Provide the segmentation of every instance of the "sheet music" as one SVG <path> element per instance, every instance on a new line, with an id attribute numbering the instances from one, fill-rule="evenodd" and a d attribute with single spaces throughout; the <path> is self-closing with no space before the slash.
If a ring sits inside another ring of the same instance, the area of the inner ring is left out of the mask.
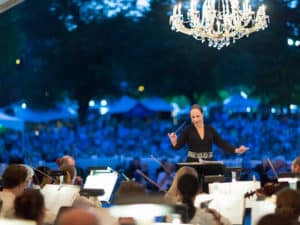
<path id="1" fill-rule="evenodd" d="M 72 206 L 73 203 L 75 199 L 79 194 L 80 188 L 80 186 L 72 185 L 59 185 L 47 184 L 41 191 L 44 196 L 45 200 L 45 206 L 46 208 L 51 210 L 53 213 L 57 214 L 58 211 L 60 207 L 65 206 Z"/>
<path id="2" fill-rule="evenodd" d="M 275 213 L 276 203 L 269 200 L 265 200 L 263 201 L 258 201 L 254 202 L 251 212 L 251 225 L 256 225 L 259 220 L 264 216 L 268 214 L 270 214 Z"/>
<path id="3" fill-rule="evenodd" d="M 260 182 L 256 181 L 234 181 L 236 182 L 216 183 L 210 183 L 209 186 L 209 194 L 221 194 L 225 195 L 230 194 L 234 194 L 243 197 L 247 192 L 259 189 L 261 186 Z M 248 208 L 252 208 L 252 204 L 256 201 L 256 197 L 254 195 L 253 198 L 247 198 L 245 201 L 245 207 Z"/>
<path id="4" fill-rule="evenodd" d="M 89 175 L 86 179 L 84 186 L 85 189 L 104 189 L 104 195 L 98 197 L 98 200 L 101 201 L 109 202 L 116 183 L 118 178 L 118 173 L 116 172 L 109 173 L 105 172 L 107 173 L 101 173 L 93 176 Z"/>
<path id="5" fill-rule="evenodd" d="M 11 219 L 6 219 L 2 218 L 1 220 L 0 218 L 0 225 L 36 225 L 36 222 L 34 221 L 27 220 Z"/>
<path id="6" fill-rule="evenodd" d="M 225 195 L 219 194 L 213 194 L 213 201 L 209 204 L 209 208 L 211 208 L 215 209 L 225 217 L 229 219 L 232 224 L 243 224 L 243 220 L 245 211 L 245 204 L 243 196 L 238 196 L 234 194 L 229 194 Z"/>

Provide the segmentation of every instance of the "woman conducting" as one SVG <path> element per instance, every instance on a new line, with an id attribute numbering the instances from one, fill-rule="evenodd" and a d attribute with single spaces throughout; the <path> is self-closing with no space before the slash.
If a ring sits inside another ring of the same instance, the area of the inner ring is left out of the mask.
<path id="1" fill-rule="evenodd" d="M 213 158 L 212 145 L 215 144 L 222 149 L 233 153 L 240 154 L 244 153 L 249 148 L 242 145 L 237 148 L 234 147 L 230 144 L 223 140 L 216 130 L 212 127 L 208 125 L 204 124 L 203 111 L 200 105 L 195 104 L 191 106 L 190 112 L 191 124 L 185 127 L 179 137 L 174 132 L 168 134 L 169 138 L 174 149 L 179 149 L 186 145 L 188 146 L 187 162 L 199 162 L 201 159 L 206 160 L 212 160 Z"/>

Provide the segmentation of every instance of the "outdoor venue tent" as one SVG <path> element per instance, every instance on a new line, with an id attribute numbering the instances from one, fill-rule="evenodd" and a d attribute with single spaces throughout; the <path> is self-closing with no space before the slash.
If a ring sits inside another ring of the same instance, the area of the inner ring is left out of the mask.
<path id="1" fill-rule="evenodd" d="M 120 114 L 126 117 L 142 117 L 151 116 L 157 113 L 171 113 L 172 109 L 172 105 L 169 103 L 160 98 L 156 97 L 147 98 L 140 100 L 135 99 L 127 96 L 122 96 L 120 99 L 110 106 L 109 111 L 110 114 Z"/>
<path id="2" fill-rule="evenodd" d="M 137 105 L 138 101 L 136 99 L 128 97 L 129 96 L 122 96 L 122 97 L 111 105 L 109 109 L 109 113 L 112 114 L 120 114 L 129 112 L 131 110 Z"/>
<path id="3" fill-rule="evenodd" d="M 259 101 L 255 99 L 249 98 L 239 93 L 237 94 L 235 94 L 229 97 L 223 101 L 223 108 L 225 111 L 238 112 L 248 112 L 246 111 L 250 108 L 251 110 L 256 109 L 259 105 Z"/>
<path id="4" fill-rule="evenodd" d="M 10 116 L 2 112 L 0 112 L 0 124 L 5 127 L 8 128 L 19 131 L 23 132 L 24 128 L 24 122 L 23 120 L 16 117 Z"/>
<path id="5" fill-rule="evenodd" d="M 26 122 L 37 122 L 35 123 L 42 122 L 47 122 L 55 120 L 63 119 L 67 120 L 69 119 L 73 119 L 77 118 L 77 112 L 71 109 L 65 108 L 59 108 L 55 109 L 43 110 L 44 111 L 38 110 L 24 109 L 18 108 L 20 109 L 15 110 L 15 115 L 19 118 L 20 118 Z"/>
<path id="6" fill-rule="evenodd" d="M 141 104 L 150 110 L 156 112 L 171 112 L 173 108 L 172 105 L 161 98 L 157 97 L 150 97 L 152 98 L 147 98 L 140 100 Z"/>

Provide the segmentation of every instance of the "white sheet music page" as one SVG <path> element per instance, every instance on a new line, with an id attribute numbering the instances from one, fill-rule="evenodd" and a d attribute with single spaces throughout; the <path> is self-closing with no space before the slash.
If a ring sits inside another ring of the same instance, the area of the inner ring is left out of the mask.
<path id="1" fill-rule="evenodd" d="M 45 204 L 46 208 L 51 210 L 53 213 L 57 214 L 58 211 L 60 207 L 65 206 L 72 206 L 73 203 L 75 199 L 79 194 L 80 188 L 80 186 L 74 185 L 63 185 L 65 184 L 59 185 L 47 184 L 41 191 L 44 196 L 45 200 Z"/>
<path id="2" fill-rule="evenodd" d="M 104 195 L 98 197 L 98 200 L 101 201 L 109 202 L 116 183 L 118 178 L 118 173 L 116 172 L 112 172 L 106 173 L 108 172 L 104 173 L 100 173 L 92 176 L 90 175 L 87 177 L 84 185 L 84 189 L 104 189 Z"/>
<path id="3" fill-rule="evenodd" d="M 0 221 L 0 225 L 36 225 L 36 222 L 35 221 L 27 220 L 11 219 L 7 219 L 1 218 Z"/>
<path id="4" fill-rule="evenodd" d="M 243 196 L 232 194 L 222 195 L 224 194 L 214 194 L 213 196 L 212 194 L 213 200 L 213 201 L 209 203 L 209 208 L 211 208 L 215 209 L 225 217 L 229 219 L 232 224 L 243 224 L 243 220 L 245 211 L 245 204 Z"/>

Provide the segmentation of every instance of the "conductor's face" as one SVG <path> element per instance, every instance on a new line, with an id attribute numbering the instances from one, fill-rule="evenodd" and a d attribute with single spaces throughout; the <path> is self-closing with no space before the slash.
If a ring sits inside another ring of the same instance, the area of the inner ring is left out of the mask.
<path id="1" fill-rule="evenodd" d="M 196 124 L 198 125 L 202 125 L 203 123 L 203 116 L 202 112 L 198 109 L 193 109 L 190 111 L 190 115 L 192 123 L 196 125 Z"/>

